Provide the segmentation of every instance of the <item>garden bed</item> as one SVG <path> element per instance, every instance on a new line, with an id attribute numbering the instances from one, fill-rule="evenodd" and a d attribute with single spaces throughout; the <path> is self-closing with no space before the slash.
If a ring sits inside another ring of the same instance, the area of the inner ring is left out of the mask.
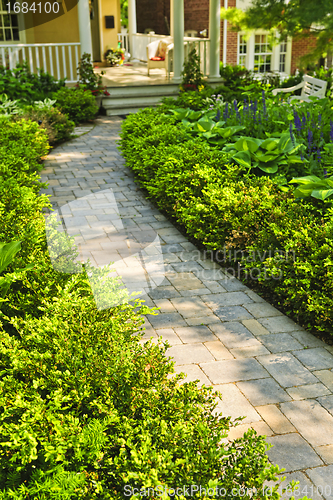
<path id="1" fill-rule="evenodd" d="M 45 220 L 41 210 L 50 206 L 47 196 L 39 194 L 40 188 L 47 186 L 39 182 L 39 173 L 42 169 L 41 160 L 50 149 L 47 134 L 37 123 L 22 119 L 16 121 L 0 120 L 0 243 L 0 292 L 0 430 L 1 436 L 0 473 L 0 499 L 81 500 L 102 499 L 122 499 L 135 488 L 146 491 L 150 488 L 183 488 L 187 485 L 215 488 L 236 499 L 250 498 L 243 492 L 257 488 L 256 498 L 264 500 L 263 482 L 275 479 L 279 469 L 269 465 L 266 453 L 267 443 L 252 430 L 228 445 L 223 442 L 231 426 L 230 419 L 213 413 L 217 400 L 210 388 L 199 388 L 194 382 L 181 384 L 182 377 L 168 378 L 173 372 L 173 364 L 165 355 L 166 345 L 141 344 L 143 315 L 155 312 L 145 307 L 125 304 L 106 310 L 97 310 L 87 276 L 89 265 L 85 265 L 85 272 L 74 275 L 57 272 L 52 266 L 45 234 Z M 103 293 L 115 286 L 114 277 L 103 283 Z M 182 494 L 171 493 L 164 498 L 185 498 Z M 76 256 L 75 249 L 70 249 L 64 260 Z M 205 493 L 198 494 L 194 498 L 209 498 Z"/>
<path id="2" fill-rule="evenodd" d="M 225 103 L 220 97 L 200 100 L 200 93 L 183 94 L 174 105 L 169 100 L 159 109 L 147 109 L 128 117 L 123 124 L 121 147 L 128 164 L 134 171 L 139 182 L 159 208 L 182 227 L 188 236 L 212 253 L 223 266 L 235 268 L 241 279 L 261 293 L 279 309 L 328 343 L 332 343 L 333 325 L 333 289 L 332 194 L 331 185 L 332 165 L 333 113 L 329 97 L 311 105 L 304 103 L 296 106 L 261 93 L 263 88 L 251 88 L 244 102 Z M 186 102 L 196 102 L 196 112 L 185 106 Z"/>

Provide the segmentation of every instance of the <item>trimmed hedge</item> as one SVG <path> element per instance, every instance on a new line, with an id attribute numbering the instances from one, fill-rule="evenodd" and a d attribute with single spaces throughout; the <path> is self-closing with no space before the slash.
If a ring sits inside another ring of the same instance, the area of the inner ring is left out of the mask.
<path id="1" fill-rule="evenodd" d="M 333 284 L 332 217 L 333 209 L 324 210 L 321 202 L 296 201 L 292 194 L 281 192 L 271 179 L 247 174 L 241 167 L 228 164 L 228 158 L 199 138 L 189 140 L 183 127 L 176 124 L 174 118 L 161 114 L 161 110 L 146 109 L 135 115 L 129 115 L 122 125 L 121 148 L 128 164 L 134 171 L 140 183 L 147 191 L 149 197 L 155 201 L 158 207 L 174 218 L 185 229 L 187 233 L 208 250 L 219 251 L 218 258 L 227 250 L 226 265 L 240 264 L 244 277 L 254 277 L 254 267 L 259 278 L 251 281 L 252 285 L 263 292 L 268 299 L 302 325 L 322 336 L 333 335 L 333 309 L 332 304 Z M 228 255 L 228 249 L 232 250 L 230 261 Z"/>
<path id="2" fill-rule="evenodd" d="M 238 499 L 249 499 L 246 489 L 257 488 L 256 498 L 264 500 L 263 484 L 267 480 L 276 480 L 277 467 L 270 466 L 265 451 L 268 446 L 263 437 L 251 430 L 229 445 L 221 443 L 231 425 L 230 419 L 212 413 L 218 401 L 210 388 L 198 388 L 194 382 L 180 384 L 182 377 L 168 378 L 173 371 L 173 364 L 165 355 L 166 345 L 148 343 L 141 345 L 143 314 L 155 312 L 137 302 L 101 311 L 97 310 L 86 273 L 74 275 L 56 273 L 52 268 L 46 245 L 44 216 L 40 210 L 49 205 L 46 195 L 38 196 L 41 185 L 36 170 L 40 169 L 40 159 L 48 150 L 46 133 L 34 123 L 18 122 L 0 127 L 2 142 L 0 169 L 0 241 L 22 240 L 22 248 L 4 274 L 34 262 L 36 269 L 27 271 L 23 278 L 12 284 L 5 302 L 0 304 L 0 499 L 77 500 L 121 500 L 131 488 L 181 487 L 188 485 L 225 488 L 225 495 Z M 103 286 L 103 293 L 114 287 L 114 278 L 110 278 Z M 170 493 L 165 498 L 185 499 L 183 495 Z M 198 493 L 191 498 L 208 498 L 208 494 Z M 280 495 L 274 493 L 272 498 L 278 499 Z"/>

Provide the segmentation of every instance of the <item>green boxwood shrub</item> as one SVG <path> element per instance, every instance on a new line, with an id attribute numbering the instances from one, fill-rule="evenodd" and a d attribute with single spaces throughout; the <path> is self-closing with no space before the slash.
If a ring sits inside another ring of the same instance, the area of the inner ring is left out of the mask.
<path id="1" fill-rule="evenodd" d="M 175 124 L 174 118 L 161 115 L 160 110 L 149 109 L 128 117 L 123 123 L 121 147 L 128 164 L 133 170 L 141 184 L 159 207 L 175 219 L 186 230 L 187 234 L 208 249 L 214 251 L 223 250 L 225 245 L 235 256 L 231 264 L 239 263 L 242 269 L 247 270 L 250 281 L 250 269 L 257 269 L 252 285 L 261 292 L 272 302 L 302 325 L 322 336 L 333 335 L 333 311 L 332 304 L 333 282 L 331 209 L 325 213 L 320 202 L 314 204 L 295 200 L 292 193 L 282 193 L 272 179 L 247 174 L 240 166 L 227 165 L 227 158 L 219 151 L 214 150 L 201 140 L 189 140 L 182 126 Z"/>
<path id="2" fill-rule="evenodd" d="M 57 100 L 56 105 L 61 111 L 69 116 L 70 120 L 73 120 L 76 125 L 85 122 L 93 120 L 96 116 L 98 109 L 95 96 L 88 90 L 81 88 L 69 88 L 65 87 L 53 94 L 52 98 Z"/>
<path id="3" fill-rule="evenodd" d="M 75 127 L 75 123 L 68 118 L 67 114 L 61 112 L 58 108 L 54 107 L 37 108 L 33 106 L 25 107 L 19 119 L 24 118 L 25 120 L 37 122 L 39 124 L 40 128 L 46 130 L 50 146 L 70 139 Z"/>
<path id="4" fill-rule="evenodd" d="M 65 85 L 65 80 L 61 80 L 57 81 L 53 76 L 41 69 L 36 73 L 30 73 L 29 64 L 26 63 L 17 65 L 16 69 L 10 70 L 8 67 L 0 66 L 0 94 L 4 93 L 12 100 L 18 99 L 27 103 L 31 103 L 37 100 L 42 100 L 50 94 L 50 93 L 55 92 Z"/>
<path id="5" fill-rule="evenodd" d="M 0 165 L 0 241 L 22 241 L 22 248 L 6 269 L 6 273 L 33 263 L 37 267 L 11 286 L 0 311 L 0 499 L 79 500 L 119 500 L 125 498 L 126 488 L 182 487 L 186 485 L 224 488 L 225 494 L 239 500 L 244 497 L 244 490 L 257 488 L 256 498 L 264 500 L 263 482 L 276 479 L 279 468 L 269 465 L 265 452 L 268 447 L 263 437 L 251 430 L 229 445 L 222 443 L 231 425 L 230 419 L 213 413 L 218 401 L 210 388 L 198 388 L 194 382 L 182 384 L 180 374 L 171 379 L 173 364 L 165 355 L 166 345 L 140 344 L 142 315 L 154 312 L 136 302 L 101 311 L 96 308 L 86 273 L 71 275 L 53 271 L 47 251 L 43 216 L 40 210 L 48 204 L 46 195 L 39 196 L 38 160 L 48 151 L 46 133 L 33 122 L 19 122 L 10 125 L 10 132 L 0 126 L 1 149 Z M 107 294 L 110 287 L 114 289 L 114 278 L 109 278 L 100 291 Z M 199 493 L 191 497 L 208 499 L 207 494 Z M 166 498 L 185 498 L 171 493 Z M 27 142 L 20 126 L 26 127 Z M 13 155 L 7 157 L 10 145 Z"/>

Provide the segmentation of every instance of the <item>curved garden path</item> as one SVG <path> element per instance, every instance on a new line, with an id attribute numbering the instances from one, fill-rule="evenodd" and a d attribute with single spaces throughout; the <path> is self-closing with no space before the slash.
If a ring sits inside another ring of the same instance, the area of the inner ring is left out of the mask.
<path id="1" fill-rule="evenodd" d="M 54 149 L 45 162 L 41 180 L 49 182 L 48 194 L 55 209 L 75 200 L 111 188 L 114 194 L 121 219 L 125 228 L 143 231 L 151 229 L 159 233 L 165 268 L 165 279 L 146 296 L 147 305 L 161 308 L 158 316 L 147 315 L 145 338 L 161 336 L 171 344 L 167 353 L 175 358 L 177 372 L 185 371 L 188 380 L 199 379 L 201 384 L 212 385 L 222 392 L 223 400 L 217 408 L 226 416 L 247 416 L 241 425 L 232 429 L 229 435 L 230 439 L 238 437 L 250 427 L 267 436 L 267 441 L 275 445 L 268 453 L 270 460 L 285 468 L 287 479 L 299 480 L 302 488 L 300 496 L 333 499 L 333 347 L 326 345 L 289 319 L 236 279 L 227 276 L 219 266 L 206 258 L 143 196 L 117 147 L 122 119 L 118 117 L 105 117 L 97 119 L 95 128 L 88 133 Z M 114 221 L 114 210 L 108 210 L 104 200 L 97 197 L 97 201 L 88 207 L 80 202 L 75 207 L 78 223 L 71 226 L 72 234 L 81 232 L 83 242 L 87 229 L 103 228 Z M 90 243 L 89 254 L 98 265 L 105 263 L 107 252 L 96 249 Z M 66 214 L 74 223 L 73 214 L 67 208 Z"/>

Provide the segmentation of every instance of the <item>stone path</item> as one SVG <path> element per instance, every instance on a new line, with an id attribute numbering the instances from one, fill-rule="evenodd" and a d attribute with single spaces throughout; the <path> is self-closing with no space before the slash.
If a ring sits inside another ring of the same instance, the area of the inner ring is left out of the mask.
<path id="1" fill-rule="evenodd" d="M 50 182 L 48 190 L 54 209 L 80 198 L 99 196 L 99 206 L 90 202 L 90 211 L 86 212 L 78 207 L 67 213 L 73 223 L 76 209 L 90 230 L 117 231 L 114 210 L 108 210 L 101 193 L 111 187 L 123 226 L 126 230 L 155 231 L 159 234 L 163 255 L 165 276 L 162 283 L 150 289 L 146 303 L 160 308 L 160 315 L 147 315 L 145 338 L 153 337 L 155 342 L 159 336 L 171 343 L 168 353 L 176 362 L 176 372 L 186 372 L 188 381 L 199 379 L 201 384 L 212 385 L 223 394 L 223 400 L 217 408 L 226 416 L 247 416 L 241 425 L 232 429 L 228 438 L 233 439 L 240 436 L 250 427 L 267 437 L 267 441 L 275 445 L 268 453 L 270 460 L 285 468 L 287 479 L 301 480 L 301 497 L 333 499 L 333 348 L 308 333 L 234 278 L 224 273 L 222 269 L 200 252 L 157 210 L 144 197 L 117 149 L 121 119 L 117 117 L 97 119 L 95 128 L 87 134 L 55 149 L 45 162 L 41 180 Z M 98 266 L 102 254 L 91 246 L 90 253 Z M 118 248 L 120 260 L 123 253 Z M 81 227 L 75 227 L 77 233 Z"/>

